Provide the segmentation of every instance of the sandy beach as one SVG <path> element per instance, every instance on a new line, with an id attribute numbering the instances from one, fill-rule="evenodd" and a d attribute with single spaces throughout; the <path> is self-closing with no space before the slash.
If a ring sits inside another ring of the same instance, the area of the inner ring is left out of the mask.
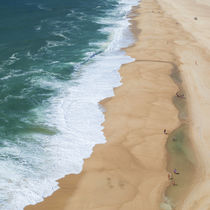
<path id="1" fill-rule="evenodd" d="M 183 1 L 179 0 L 172 2 L 168 0 L 142 0 L 139 7 L 134 8 L 132 27 L 137 39 L 134 45 L 126 49 L 126 53 L 133 58 L 136 58 L 134 62 L 121 66 L 120 72 L 122 85 L 114 90 L 115 96 L 104 100 L 101 103 L 105 110 L 104 134 L 107 140 L 106 144 L 96 145 L 90 158 L 86 159 L 82 171 L 79 175 L 69 175 L 58 181 L 60 189 L 40 203 L 26 207 L 24 210 L 140 210 L 170 209 L 170 203 L 166 202 L 167 192 L 174 202 L 175 209 L 198 210 L 210 209 L 210 151 L 210 140 L 210 131 L 208 127 L 210 119 L 210 75 L 209 71 L 210 57 L 210 39 L 209 35 L 210 23 L 210 0 L 205 1 L 201 4 L 196 1 L 190 0 Z M 184 123 L 188 126 L 187 134 L 190 140 L 188 144 L 190 152 L 195 156 L 192 165 L 188 171 L 180 171 L 179 179 L 174 176 L 177 186 L 173 186 L 168 178 L 168 170 L 186 168 L 186 164 L 191 161 L 189 151 L 185 157 L 189 162 L 179 165 L 173 159 L 166 147 L 167 139 L 171 142 L 170 135 L 164 134 L 164 129 L 171 134 Z M 173 100 L 180 88 L 183 88 L 188 112 L 188 117 L 180 117 L 180 113 L 183 107 L 179 110 Z M 172 76 L 173 72 L 181 76 L 181 87 Z M 186 178 L 191 181 L 186 182 Z"/>
<path id="2" fill-rule="evenodd" d="M 197 166 L 197 178 L 190 193 L 186 198 L 182 209 L 192 210 L 203 209 L 210 209 L 210 180 L 209 176 L 210 170 L 209 165 L 209 159 L 210 155 L 209 150 L 210 146 L 209 137 L 210 136 L 209 127 L 210 112 L 209 105 L 210 76 L 209 72 L 210 56 L 210 41 L 209 32 L 210 24 L 209 20 L 210 16 L 210 1 L 207 0 L 202 2 L 202 4 L 195 1 L 188 1 L 190 0 L 184 2 L 180 1 L 173 2 L 169 7 L 168 1 L 160 1 L 163 8 L 170 14 L 180 22 L 183 28 L 188 34 L 191 37 L 183 42 L 177 42 L 177 54 L 179 53 L 180 60 L 182 64 L 181 69 L 182 76 L 185 82 L 188 94 L 188 102 L 191 113 L 191 130 L 193 143 L 199 163 Z"/>

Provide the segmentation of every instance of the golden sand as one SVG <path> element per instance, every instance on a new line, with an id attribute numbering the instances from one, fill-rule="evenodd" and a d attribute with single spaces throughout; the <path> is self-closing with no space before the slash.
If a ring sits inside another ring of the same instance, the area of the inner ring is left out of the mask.
<path id="1" fill-rule="evenodd" d="M 177 0 L 173 2 L 168 0 L 142 0 L 141 6 L 135 11 L 139 14 L 134 18 L 135 30 L 141 32 L 137 34 L 138 38 L 134 46 L 126 49 L 126 53 L 137 60 L 132 63 L 123 65 L 120 70 L 123 85 L 114 90 L 115 96 L 101 102 L 105 109 L 104 134 L 107 140 L 106 144 L 95 146 L 93 153 L 89 159 L 85 160 L 83 171 L 78 175 L 69 175 L 59 181 L 60 188 L 43 202 L 33 206 L 27 206 L 25 210 L 126 210 L 154 210 L 159 209 L 164 197 L 164 192 L 170 183 L 167 176 L 167 154 L 165 146 L 167 137 L 163 132 L 165 128 L 169 133 L 179 126 L 178 111 L 172 102 L 172 98 L 179 89 L 170 76 L 174 65 L 178 66 L 184 80 L 184 85 L 187 92 L 187 98 L 192 119 L 189 123 L 196 153 L 200 162 L 200 173 L 193 186 L 190 193 L 184 195 L 177 208 L 193 210 L 210 208 L 210 156 L 210 142 L 208 138 L 210 134 L 209 124 L 210 118 L 210 105 L 209 48 L 209 36 L 207 32 L 207 19 L 210 14 L 209 1 L 205 0 L 202 6 L 193 0 Z"/>

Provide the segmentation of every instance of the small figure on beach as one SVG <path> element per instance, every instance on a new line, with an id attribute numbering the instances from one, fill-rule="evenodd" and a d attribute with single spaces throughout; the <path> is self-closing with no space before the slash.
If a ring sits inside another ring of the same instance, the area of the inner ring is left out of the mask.
<path id="1" fill-rule="evenodd" d="M 196 17 L 194 17 L 194 20 L 198 20 L 198 18 Z"/>
<path id="2" fill-rule="evenodd" d="M 171 182 L 173 186 L 176 186 L 177 185 L 173 179 L 172 182 Z"/>
<path id="3" fill-rule="evenodd" d="M 173 177 L 171 173 L 168 173 L 168 179 L 171 180 L 173 179 Z"/>
<path id="4" fill-rule="evenodd" d="M 179 94 L 179 92 L 177 92 L 176 95 L 177 97 L 184 98 L 186 96 L 183 94 Z"/>
<path id="5" fill-rule="evenodd" d="M 167 135 L 168 134 L 166 129 L 164 129 L 164 134 Z"/>
<path id="6" fill-rule="evenodd" d="M 179 172 L 177 172 L 177 169 L 174 169 L 173 173 L 174 171 L 174 174 L 179 174 Z"/>
<path id="7" fill-rule="evenodd" d="M 197 61 L 195 61 L 195 64 L 198 65 Z"/>

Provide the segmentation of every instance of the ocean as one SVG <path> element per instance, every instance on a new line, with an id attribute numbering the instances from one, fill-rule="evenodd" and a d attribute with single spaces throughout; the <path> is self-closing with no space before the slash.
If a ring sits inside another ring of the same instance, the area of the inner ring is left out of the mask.
<path id="1" fill-rule="evenodd" d="M 48 196 L 58 188 L 56 180 L 68 174 L 78 174 L 82 169 L 84 159 L 90 156 L 95 145 L 106 142 L 102 129 L 101 123 L 104 121 L 103 108 L 99 106 L 98 102 L 107 97 L 113 96 L 113 88 L 121 85 L 119 71 L 120 65 L 134 61 L 120 49 L 131 45 L 134 39 L 130 30 L 128 14 L 133 6 L 137 5 L 138 0 L 33 0 L 10 1 L 1 0 L 0 9 L 0 210 L 21 210 L 27 205 L 42 201 L 44 197 Z"/>

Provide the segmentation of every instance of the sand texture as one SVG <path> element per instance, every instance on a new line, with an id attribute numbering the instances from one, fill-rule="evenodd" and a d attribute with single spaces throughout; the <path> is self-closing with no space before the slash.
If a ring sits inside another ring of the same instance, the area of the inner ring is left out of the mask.
<path id="1" fill-rule="evenodd" d="M 184 1 L 180 0 L 173 1 L 163 0 L 158 0 L 163 8 L 168 14 L 173 16 L 181 25 L 184 30 L 190 34 L 190 38 L 182 40 L 183 41 L 176 40 L 176 53 L 179 55 L 181 63 L 181 71 L 188 94 L 188 102 L 191 113 L 191 130 L 193 143 L 199 163 L 197 167 L 197 178 L 195 181 L 193 188 L 190 193 L 186 198 L 182 209 L 187 210 L 205 210 L 210 209 L 210 126 L 210 52 L 210 0 L 198 1 L 188 0 Z"/>
<path id="2" fill-rule="evenodd" d="M 164 0 L 142 0 L 140 7 L 135 9 L 136 15 L 133 19 L 133 30 L 138 38 L 134 46 L 126 49 L 127 54 L 136 59 L 136 61 L 122 66 L 120 72 L 122 79 L 122 85 L 114 90 L 115 96 L 101 102 L 105 109 L 104 134 L 107 140 L 106 144 L 95 146 L 93 153 L 89 159 L 85 160 L 83 171 L 78 175 L 69 175 L 59 181 L 60 189 L 37 205 L 25 207 L 25 210 L 144 210 L 153 210 L 160 209 L 160 205 L 163 200 L 166 189 L 171 184 L 167 176 L 167 157 L 166 142 L 168 136 L 163 133 L 164 128 L 170 133 L 181 125 L 178 116 L 178 111 L 172 100 L 179 88 L 171 78 L 172 70 L 178 71 L 182 76 L 188 102 L 190 118 L 188 120 L 192 144 L 199 164 L 198 164 L 192 186 L 183 195 L 177 205 L 177 209 L 201 210 L 210 209 L 210 139 L 210 89 L 210 57 L 209 53 L 210 43 L 209 33 L 210 27 L 210 0 L 205 0 L 202 5 L 196 1 L 188 0 L 178 0 L 174 1 Z"/>

